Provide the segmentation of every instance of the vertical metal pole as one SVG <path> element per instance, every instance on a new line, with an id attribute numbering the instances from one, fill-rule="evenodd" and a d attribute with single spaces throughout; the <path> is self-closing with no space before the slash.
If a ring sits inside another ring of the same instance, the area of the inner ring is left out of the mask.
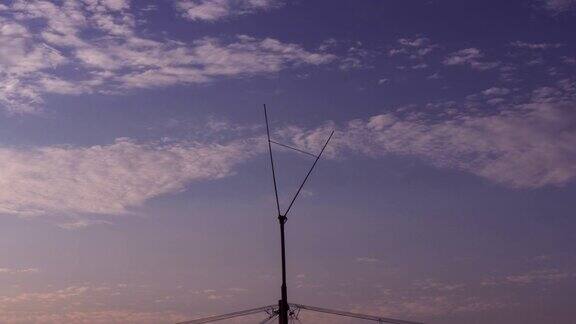
<path id="1" fill-rule="evenodd" d="M 271 147 L 270 132 L 268 120 L 267 113 L 266 105 L 264 105 L 264 109 L 266 124 L 267 135 L 269 152 L 270 160 L 272 171 L 274 186 L 275 195 L 278 214 L 278 219 L 280 224 L 281 238 L 282 271 L 281 301 L 279 299 L 279 324 L 288 324 L 288 316 L 289 308 L 287 298 L 286 271 L 285 244 L 285 234 L 284 225 L 287 219 L 287 217 L 281 213 L 280 209 L 277 186 L 274 164 L 273 156 Z"/>
<path id="2" fill-rule="evenodd" d="M 288 324 L 288 315 L 289 307 L 287 297 L 286 271 L 285 243 L 285 229 L 284 225 L 287 219 L 285 215 L 279 215 L 278 219 L 279 219 L 281 235 L 282 271 L 282 280 L 281 293 L 282 299 L 280 300 L 279 311 L 279 324 Z"/>
<path id="3" fill-rule="evenodd" d="M 264 109 L 265 119 L 266 123 L 266 127 L 268 143 L 270 161 L 273 178 L 274 190 L 276 202 L 278 216 L 280 217 L 281 213 L 279 201 L 277 183 L 275 173 L 275 167 L 274 163 L 272 150 L 271 145 L 270 132 L 268 119 L 267 112 L 267 108 L 265 104 L 263 105 Z"/>

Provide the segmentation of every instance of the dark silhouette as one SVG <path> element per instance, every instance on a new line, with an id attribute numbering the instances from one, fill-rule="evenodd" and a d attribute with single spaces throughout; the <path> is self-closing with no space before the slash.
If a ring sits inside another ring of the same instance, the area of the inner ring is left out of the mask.
<path id="1" fill-rule="evenodd" d="M 297 148 L 271 140 L 270 135 L 270 130 L 266 105 L 264 105 L 264 111 L 266 126 L 269 153 L 276 203 L 278 219 L 280 227 L 281 241 L 282 276 L 281 297 L 277 305 L 273 305 L 242 311 L 227 314 L 208 317 L 185 322 L 177 323 L 180 324 L 195 324 L 210 323 L 227 319 L 261 313 L 265 313 L 269 316 L 260 323 L 262 324 L 267 323 L 278 317 L 280 324 L 289 324 L 289 319 L 298 320 L 299 310 L 305 310 L 336 315 L 375 321 L 381 323 L 404 324 L 422 324 L 419 323 L 387 318 L 315 307 L 297 304 L 292 304 L 288 303 L 287 291 L 286 274 L 285 241 L 285 224 L 287 220 L 287 216 L 312 172 L 316 166 L 324 151 L 332 138 L 334 131 L 332 131 L 318 155 L 313 154 Z M 278 190 L 274 161 L 271 143 L 297 151 L 315 158 L 314 162 L 310 168 L 290 202 L 285 212 L 282 213 L 279 201 Z"/>

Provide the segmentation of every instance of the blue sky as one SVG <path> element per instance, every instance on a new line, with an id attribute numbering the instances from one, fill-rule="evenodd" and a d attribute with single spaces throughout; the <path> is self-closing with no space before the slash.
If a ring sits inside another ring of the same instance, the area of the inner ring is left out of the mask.
<path id="1" fill-rule="evenodd" d="M 267 162 L 262 104 L 267 102 L 275 139 L 309 151 L 318 151 L 330 131 L 335 130 L 334 139 L 287 223 L 289 299 L 298 303 L 434 323 L 571 323 L 575 313 L 571 297 L 576 287 L 574 196 L 576 192 L 576 54 L 574 38 L 576 4 L 575 0 L 520 0 L 500 1 L 412 0 L 312 1 L 290 0 L 3 0 L 0 11 L 0 323 L 167 323 L 276 303 L 279 293 L 279 246 L 271 179 Z M 281 201 L 285 204 L 312 160 L 277 147 Z M 303 314 L 303 321 L 318 323 L 354 323 L 331 317 Z"/>

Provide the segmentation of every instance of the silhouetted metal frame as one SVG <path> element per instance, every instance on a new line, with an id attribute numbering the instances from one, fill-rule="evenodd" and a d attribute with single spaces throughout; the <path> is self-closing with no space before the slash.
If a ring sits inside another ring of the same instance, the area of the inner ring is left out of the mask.
<path id="1" fill-rule="evenodd" d="M 402 320 L 375 316 L 357 313 L 335 310 L 324 308 L 317 307 L 298 304 L 289 304 L 292 308 L 305 310 L 334 315 L 355 318 L 383 323 L 398 324 L 424 324 L 422 323 Z"/>
<path id="2" fill-rule="evenodd" d="M 178 323 L 179 324 L 198 324 L 211 323 L 224 320 L 229 319 L 257 314 L 266 312 L 272 316 L 268 320 L 274 317 L 272 315 L 277 313 L 276 306 L 271 304 L 270 306 L 266 306 L 247 310 L 230 313 L 226 314 L 207 317 Z"/>
<path id="3" fill-rule="evenodd" d="M 363 314 L 324 308 L 299 304 L 290 303 L 289 306 L 294 319 L 298 319 L 299 311 L 302 310 L 347 317 L 354 318 L 381 323 L 396 324 L 422 324 L 424 323 L 396 319 Z M 208 317 L 184 322 L 178 323 L 179 324 L 202 324 L 215 322 L 239 317 L 248 316 L 260 313 L 265 313 L 269 316 L 259 323 L 266 323 L 272 320 L 279 315 L 278 308 L 274 305 L 240 311 L 222 315 Z"/>
<path id="4" fill-rule="evenodd" d="M 288 316 L 289 308 L 287 295 L 286 272 L 285 237 L 285 224 L 287 220 L 287 216 L 312 172 L 317 164 L 334 133 L 333 131 L 323 146 L 321 151 L 315 158 L 314 162 L 308 171 L 304 179 L 301 183 L 297 191 L 294 195 L 286 211 L 282 214 L 279 201 L 278 190 L 273 154 L 271 145 L 272 143 L 310 155 L 312 154 L 290 146 L 276 142 L 271 140 L 270 135 L 270 129 L 266 105 L 263 104 L 266 126 L 268 145 L 270 161 L 272 172 L 275 196 L 280 228 L 281 240 L 282 275 L 281 298 L 279 301 L 279 324 L 288 324 Z"/>
<path id="5" fill-rule="evenodd" d="M 281 233 L 282 271 L 282 284 L 281 291 L 282 297 L 277 306 L 273 305 L 204 318 L 178 323 L 179 324 L 201 324 L 208 323 L 261 313 L 265 313 L 269 316 L 260 323 L 266 323 L 278 316 L 280 324 L 288 324 L 288 319 L 289 315 L 297 320 L 300 310 L 304 310 L 317 312 L 360 319 L 382 323 L 399 324 L 422 324 L 422 323 L 375 316 L 329 309 L 299 304 L 289 304 L 287 298 L 285 243 L 285 232 L 284 225 L 287 220 L 287 216 L 326 148 L 334 134 L 333 130 L 317 156 L 303 150 L 273 141 L 270 137 L 270 130 L 266 105 L 264 105 L 264 109 L 269 153 L 278 217 Z M 310 168 L 290 202 L 286 212 L 282 214 L 279 201 L 278 188 L 274 160 L 272 150 L 272 143 L 315 157 L 315 161 Z"/>
<path id="6" fill-rule="evenodd" d="M 287 148 L 291 149 L 298 152 L 308 155 L 312 157 L 316 158 L 316 155 L 313 154 L 297 148 L 284 144 L 271 140 L 270 141 L 271 143 Z"/>

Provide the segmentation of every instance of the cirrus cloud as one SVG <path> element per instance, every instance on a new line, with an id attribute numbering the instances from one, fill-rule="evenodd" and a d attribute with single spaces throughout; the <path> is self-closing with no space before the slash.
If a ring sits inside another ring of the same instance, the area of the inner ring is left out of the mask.
<path id="1" fill-rule="evenodd" d="M 178 0 L 176 3 L 176 8 L 183 12 L 182 13 L 183 17 L 193 21 L 214 21 L 223 19 L 228 17 L 249 14 L 274 8 L 281 6 L 281 2 L 277 0 Z"/>
<path id="2" fill-rule="evenodd" d="M 492 69 L 498 66 L 500 62 L 488 62 L 482 61 L 484 55 L 479 49 L 475 48 L 466 48 L 453 53 L 446 57 L 444 61 L 443 60 L 444 65 L 452 66 L 459 65 L 466 65 L 470 66 L 473 70 L 483 71 Z"/>
<path id="3" fill-rule="evenodd" d="M 576 0 L 541 0 L 541 2 L 544 8 L 551 12 L 556 14 L 560 13 L 565 12 L 576 7 Z"/>
<path id="4" fill-rule="evenodd" d="M 46 94 L 76 95 L 90 93 L 120 94 L 132 89 L 165 87 L 174 85 L 207 83 L 222 78 L 248 77 L 275 73 L 285 69 L 303 66 L 317 66 L 335 61 L 337 57 L 329 53 L 309 51 L 297 44 L 286 43 L 272 38 L 260 39 L 244 35 L 223 39 L 208 37 L 200 37 L 187 43 L 148 35 L 142 36 L 137 27 L 146 22 L 136 19 L 134 12 L 140 7 L 132 8 L 129 1 L 111 0 L 94 0 L 53 2 L 40 0 L 16 0 L 0 15 L 0 41 L 3 45 L 0 49 L 0 106 L 11 113 L 28 113 L 40 110 Z M 268 6 L 269 1 L 252 0 L 245 2 L 256 7 Z M 69 73 L 70 69 L 76 70 L 74 74 Z"/>
<path id="5" fill-rule="evenodd" d="M 0 148 L 0 164 L 2 171 L 0 179 L 3 188 L 0 192 L 0 213 L 30 216 L 55 213 L 73 214 L 106 214 L 111 215 L 127 213 L 131 208 L 142 205 L 146 200 L 164 194 L 177 192 L 185 189 L 186 185 L 195 181 L 218 179 L 231 174 L 234 166 L 250 157 L 255 152 L 253 140 L 238 141 L 225 144 L 178 143 L 170 144 L 142 144 L 126 139 L 118 139 L 115 143 L 105 146 L 77 147 L 57 146 L 27 149 Z"/>
<path id="6" fill-rule="evenodd" d="M 546 186 L 562 186 L 576 178 L 576 132 L 573 126 L 576 122 L 575 101 L 564 101 L 555 96 L 555 101 L 548 97 L 540 95 L 530 102 L 492 113 L 480 114 L 461 113 L 446 119 L 440 119 L 422 114 L 415 114 L 399 112 L 376 115 L 366 120 L 352 120 L 336 131 L 332 144 L 327 150 L 328 156 L 336 156 L 350 152 L 375 157 L 387 155 L 395 155 L 416 157 L 436 167 L 454 169 L 473 174 L 498 184 L 513 188 L 538 188 Z M 285 129 L 279 134 L 297 146 L 312 151 L 319 150 L 333 124 L 328 124 L 315 129 L 307 130 L 294 127 Z"/>

